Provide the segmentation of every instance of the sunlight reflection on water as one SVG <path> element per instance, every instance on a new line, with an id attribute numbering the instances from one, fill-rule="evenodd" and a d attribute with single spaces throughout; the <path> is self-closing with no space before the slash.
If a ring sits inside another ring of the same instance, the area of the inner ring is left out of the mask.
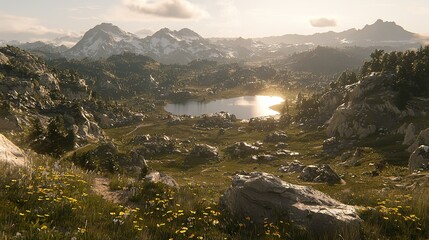
<path id="1" fill-rule="evenodd" d="M 223 111 L 236 115 L 237 118 L 242 119 L 249 119 L 253 117 L 257 117 L 277 115 L 279 113 L 271 109 L 270 107 L 284 102 L 283 98 L 276 96 L 267 96 L 257 95 L 255 96 L 245 96 L 227 99 L 223 99 L 207 102 L 189 101 L 181 103 L 176 103 L 168 104 L 165 108 L 165 110 L 176 115 L 188 115 L 199 116 L 203 114 L 208 114 Z"/>

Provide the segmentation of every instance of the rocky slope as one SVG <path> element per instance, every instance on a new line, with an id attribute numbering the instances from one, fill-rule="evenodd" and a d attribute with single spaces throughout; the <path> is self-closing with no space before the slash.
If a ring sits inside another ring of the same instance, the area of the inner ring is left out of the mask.
<path id="1" fill-rule="evenodd" d="M 428 110 L 425 103 L 429 93 L 429 86 L 426 80 L 429 75 L 428 67 L 429 61 L 425 56 L 429 53 L 429 46 L 415 51 L 407 51 L 403 53 L 392 52 L 388 53 L 378 50 L 371 54 L 371 60 L 364 63 L 360 75 L 345 72 L 339 76 L 337 80 L 332 82 L 329 88 L 320 94 L 312 96 L 312 98 L 298 100 L 298 108 L 306 123 L 327 126 L 327 137 L 352 138 L 362 139 L 376 133 L 384 134 L 393 133 L 403 133 L 409 132 L 404 142 L 408 145 L 412 143 L 415 134 L 412 125 L 408 131 L 406 126 L 403 126 L 401 131 L 396 131 L 405 121 L 406 117 L 425 117 Z"/>
<path id="2" fill-rule="evenodd" d="M 395 104 L 395 100 L 396 92 L 391 89 L 388 83 L 392 81 L 392 76 L 380 74 L 373 74 L 373 75 L 365 77 L 356 84 L 349 86 L 349 92 L 347 93 L 348 101 L 342 104 L 337 108 L 328 122 L 327 132 L 328 137 L 337 136 L 343 138 L 349 138 L 353 136 L 360 138 L 364 138 L 376 132 L 381 129 L 392 129 L 396 126 L 398 121 L 408 116 L 413 116 L 414 112 L 410 109 L 400 110 Z"/>
<path id="3" fill-rule="evenodd" d="M 2 134 L 0 134 L 0 161 L 9 163 L 10 164 L 14 166 L 25 166 L 28 164 L 26 155 L 25 154 L 22 149 L 19 148 Z"/>
<path id="4" fill-rule="evenodd" d="M 9 46 L 0 49 L 0 130 L 5 131 L 22 131 L 32 127 L 35 122 L 40 122 L 42 128 L 52 122 L 55 116 L 60 116 L 63 120 L 63 127 L 75 133 L 76 143 L 83 144 L 89 141 L 97 141 L 104 138 L 104 133 L 97 122 L 95 115 L 104 117 L 103 122 L 99 116 L 98 120 L 103 123 L 108 122 L 108 126 L 113 126 L 123 121 L 136 121 L 134 114 L 124 109 L 121 111 L 117 111 L 118 107 L 110 106 L 110 110 L 106 104 L 96 104 L 93 95 L 92 89 L 87 85 L 86 80 L 82 78 L 74 72 L 66 70 L 62 71 L 49 68 L 41 59 L 25 51 L 18 48 Z M 109 118 L 110 115 L 103 115 L 107 112 L 118 113 L 114 118 Z M 128 120 L 123 116 L 127 116 L 131 120 Z"/>

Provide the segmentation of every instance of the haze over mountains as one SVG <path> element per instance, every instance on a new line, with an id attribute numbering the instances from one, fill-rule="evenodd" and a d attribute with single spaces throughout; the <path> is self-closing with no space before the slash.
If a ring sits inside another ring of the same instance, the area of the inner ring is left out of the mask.
<path id="1" fill-rule="evenodd" d="M 87 31 L 75 45 L 69 49 L 65 45 L 57 46 L 66 42 L 70 47 L 72 40 L 77 41 L 76 37 L 66 37 L 57 39 L 48 43 L 39 42 L 22 44 L 15 42 L 2 43 L 18 46 L 49 58 L 55 58 L 64 57 L 68 59 L 103 59 L 113 55 L 121 54 L 127 52 L 148 56 L 162 63 L 169 64 L 179 63 L 184 64 L 196 59 L 205 59 L 225 61 L 236 60 L 245 60 L 263 58 L 273 58 L 313 48 L 317 46 L 343 47 L 354 46 L 369 47 L 373 46 L 388 47 L 401 50 L 420 46 L 424 40 L 422 36 L 410 32 L 393 22 L 386 22 L 378 19 L 376 22 L 361 29 L 352 29 L 341 32 L 329 32 L 306 35 L 287 34 L 285 35 L 251 39 L 235 38 L 228 38 L 206 39 L 195 32 L 186 28 L 176 31 L 164 28 L 145 38 L 141 38 L 134 34 L 129 33 L 110 23 L 102 23 Z"/>

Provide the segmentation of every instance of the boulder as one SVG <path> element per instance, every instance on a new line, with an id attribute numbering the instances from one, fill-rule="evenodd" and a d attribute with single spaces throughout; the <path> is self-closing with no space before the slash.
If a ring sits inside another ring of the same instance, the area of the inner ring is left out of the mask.
<path id="1" fill-rule="evenodd" d="M 421 145 L 412 153 L 409 159 L 408 166 L 410 171 L 425 170 L 429 169 L 429 146 L 425 145 Z"/>
<path id="2" fill-rule="evenodd" d="M 326 164 L 321 164 L 323 165 L 310 165 L 304 168 L 301 172 L 299 176 L 300 179 L 304 181 L 311 182 L 325 183 L 332 184 L 336 184 L 341 182 L 341 178 L 338 175 L 330 166 Z"/>
<path id="3" fill-rule="evenodd" d="M 281 166 L 279 169 L 280 172 L 289 173 L 297 173 L 302 171 L 306 166 L 299 161 L 297 160 L 295 160 L 290 163 L 284 166 Z"/>
<path id="4" fill-rule="evenodd" d="M 231 155 L 231 156 L 238 157 L 247 156 L 255 153 L 259 151 L 259 147 L 251 145 L 251 144 L 244 142 L 236 142 L 236 143 L 230 146 L 225 149 L 225 152 Z"/>
<path id="5" fill-rule="evenodd" d="M 362 154 L 362 150 L 358 148 L 357 147 L 351 158 L 349 160 L 349 157 L 344 160 L 341 164 L 348 167 L 354 166 L 358 166 L 360 163 L 361 156 Z"/>
<path id="6" fill-rule="evenodd" d="M 295 152 L 290 150 L 284 149 L 280 149 L 282 150 L 277 150 L 275 153 L 275 155 L 280 157 L 283 156 L 299 156 L 300 154 L 299 152 Z"/>
<path id="7" fill-rule="evenodd" d="M 176 140 L 169 137 L 165 135 L 156 136 L 152 136 L 148 134 L 144 135 L 139 135 L 134 137 L 130 142 L 131 144 L 136 145 L 140 145 L 142 146 L 136 150 L 141 154 L 146 156 L 150 155 L 163 154 L 167 154 L 172 153 L 176 150 Z"/>
<path id="8" fill-rule="evenodd" d="M 28 163 L 27 160 L 26 156 L 23 151 L 3 135 L 1 133 L 0 136 L 0 161 L 9 163 L 14 166 L 24 166 Z"/>
<path id="9" fill-rule="evenodd" d="M 193 158 L 206 159 L 217 159 L 218 157 L 218 149 L 215 147 L 205 144 L 196 144 L 192 150 L 189 155 L 189 157 Z"/>
<path id="10" fill-rule="evenodd" d="M 285 142 L 288 140 L 288 135 L 283 131 L 276 131 L 266 136 L 264 140 L 266 142 L 270 142 L 274 143 Z"/>
<path id="11" fill-rule="evenodd" d="M 405 145 L 409 146 L 415 142 L 416 138 L 416 129 L 413 123 L 410 123 L 407 128 L 406 127 L 404 139 L 402 144 Z"/>
<path id="12" fill-rule="evenodd" d="M 396 133 L 398 134 L 405 135 L 407 128 L 407 123 L 403 123 L 397 130 Z"/>
<path id="13" fill-rule="evenodd" d="M 315 238 L 326 239 L 337 239 L 342 232 L 347 233 L 347 239 L 360 239 L 359 230 L 361 220 L 357 214 L 354 206 L 346 205 L 333 199 L 327 195 L 310 187 L 291 184 L 284 181 L 268 173 L 256 172 L 251 173 L 243 173 L 235 175 L 232 181 L 232 185 L 223 195 L 220 200 L 220 205 L 225 211 L 238 219 L 248 217 L 256 224 L 262 225 L 266 221 L 271 222 L 275 222 L 280 220 L 294 223 L 296 225 L 306 228 Z"/>
<path id="14" fill-rule="evenodd" d="M 273 117 L 259 117 L 257 118 L 251 118 L 248 123 L 251 128 L 261 131 L 269 131 L 274 129 L 278 127 L 279 123 L 280 122 Z"/>
<path id="15" fill-rule="evenodd" d="M 232 126 L 233 126 L 233 121 L 234 123 L 237 119 L 235 115 L 225 112 L 221 112 L 217 113 L 208 115 L 204 115 L 199 119 L 195 125 L 195 127 L 202 128 L 228 128 Z"/>
<path id="16" fill-rule="evenodd" d="M 389 131 L 396 127 L 398 121 L 408 116 L 413 116 L 414 112 L 410 109 L 401 110 L 396 106 L 395 101 L 397 93 L 390 88 L 386 88 L 386 84 L 394 79 L 392 75 L 381 73 L 374 73 L 369 76 L 363 77 L 347 95 L 346 100 L 343 104 L 339 105 L 327 123 L 327 134 L 329 137 L 336 136 L 342 138 L 357 138 L 362 139 L 377 133 L 377 130 L 381 128 Z"/>
<path id="17" fill-rule="evenodd" d="M 254 155 L 252 156 L 252 160 L 256 161 L 260 163 L 264 163 L 273 161 L 277 159 L 276 157 L 268 154 L 260 154 L 258 155 Z"/>
<path id="18" fill-rule="evenodd" d="M 407 151 L 412 153 L 413 152 L 420 146 L 423 145 L 429 145 L 429 128 L 422 130 L 418 135 L 414 142 L 407 150 Z"/>
<path id="19" fill-rule="evenodd" d="M 161 183 L 166 185 L 172 188 L 178 189 L 179 187 L 178 183 L 171 177 L 170 176 L 163 173 L 157 172 L 158 171 L 154 171 L 152 172 L 151 172 L 145 176 L 145 180 L 146 182 L 155 183 Z"/>
<path id="20" fill-rule="evenodd" d="M 343 162 L 347 160 L 352 156 L 352 152 L 350 151 L 345 151 L 347 152 L 343 152 L 340 158 L 341 161 Z"/>
<path id="21" fill-rule="evenodd" d="M 337 148 L 340 143 L 337 139 L 336 137 L 331 137 L 329 138 L 324 140 L 322 145 L 323 149 L 324 152 L 329 153 L 336 152 L 338 150 Z"/>

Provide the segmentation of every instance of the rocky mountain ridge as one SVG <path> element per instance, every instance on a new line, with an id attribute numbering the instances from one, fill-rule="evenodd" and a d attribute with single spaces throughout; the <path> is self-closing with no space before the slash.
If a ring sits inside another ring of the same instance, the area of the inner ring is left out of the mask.
<path id="1" fill-rule="evenodd" d="M 293 53 L 311 49 L 319 45 L 323 46 L 338 47 L 356 46 L 367 47 L 373 46 L 386 47 L 403 50 L 420 46 L 425 40 L 421 36 L 407 31 L 395 23 L 378 20 L 373 24 L 367 25 L 361 29 L 352 29 L 337 33 L 333 32 L 319 33 L 311 35 L 304 35 L 290 34 L 278 37 L 271 37 L 250 39 L 238 38 L 219 38 L 207 39 L 187 28 L 177 31 L 164 28 L 145 38 L 141 38 L 134 34 L 126 32 L 111 23 L 102 23 L 87 31 L 84 35 L 74 46 L 69 49 L 64 45 L 58 46 L 58 42 L 70 46 L 71 42 L 78 40 L 78 37 L 67 37 L 53 41 L 44 45 L 40 43 L 26 43 L 10 42 L 0 43 L 0 45 L 10 44 L 21 47 L 48 58 L 56 58 L 65 57 L 69 59 L 105 59 L 111 56 L 127 52 L 149 56 L 162 63 L 169 64 L 185 64 L 197 59 L 203 59 L 223 61 L 236 61 L 252 59 L 256 60 L 261 59 L 282 58 Z"/>
<path id="2" fill-rule="evenodd" d="M 354 28 L 340 32 L 333 32 L 333 31 L 322 33 L 318 33 L 310 35 L 287 34 L 282 36 L 259 38 L 258 40 L 268 44 L 277 44 L 281 43 L 292 44 L 301 44 L 310 43 L 315 45 L 336 46 L 342 45 L 345 46 L 398 46 L 404 44 L 420 43 L 422 37 L 417 34 L 409 32 L 394 22 L 384 21 L 379 18 L 376 22 L 370 25 L 366 25 L 361 29 Z"/>

